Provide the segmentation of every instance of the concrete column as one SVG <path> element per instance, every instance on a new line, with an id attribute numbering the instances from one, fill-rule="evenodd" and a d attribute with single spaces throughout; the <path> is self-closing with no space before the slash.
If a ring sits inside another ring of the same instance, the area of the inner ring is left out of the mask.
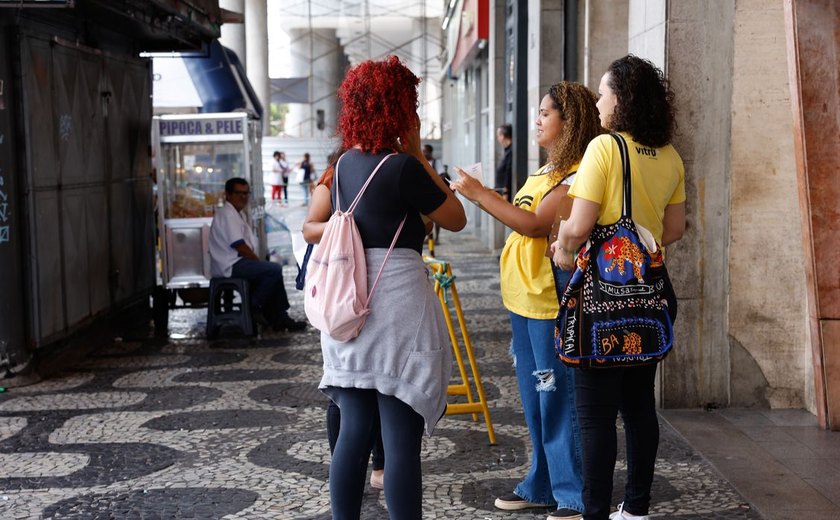
<path id="1" fill-rule="evenodd" d="M 672 0 L 669 5 L 667 66 L 669 80 L 677 100 L 677 124 L 681 130 L 672 143 L 681 155 L 685 166 L 687 229 L 683 239 L 668 248 L 668 267 L 679 301 L 679 316 L 675 323 L 676 341 L 672 354 L 660 365 L 662 406 L 666 408 L 691 408 L 710 403 L 729 405 L 730 348 L 728 316 L 730 201 L 730 163 L 732 115 L 735 1 L 715 2 L 696 2 L 692 0 Z"/>
<path id="2" fill-rule="evenodd" d="M 528 82 L 527 86 L 528 124 L 528 173 L 536 170 L 541 163 L 541 152 L 535 138 L 535 127 L 534 123 L 540 102 L 550 86 L 562 80 L 564 68 L 562 48 L 564 39 L 564 0 L 543 0 L 528 3 Z M 526 130 L 514 128 L 514 132 Z"/>
<path id="3" fill-rule="evenodd" d="M 426 137 L 425 134 L 437 124 L 437 120 L 430 111 L 427 101 L 430 97 L 430 87 L 433 82 L 429 75 L 428 65 L 425 59 L 429 53 L 426 38 L 417 38 L 411 44 L 411 49 L 409 55 L 400 57 L 408 68 L 422 80 L 418 87 L 418 114 L 421 120 L 421 137 Z M 422 35 L 429 28 L 425 19 L 417 17 L 412 20 L 412 34 Z M 437 154 L 441 150 L 436 150 Z"/>
<path id="4" fill-rule="evenodd" d="M 263 106 L 264 113 L 263 118 L 263 135 L 268 135 L 270 106 L 270 81 L 268 75 L 268 47 L 267 16 L 267 0 L 244 0 L 244 9 L 246 30 L 245 35 L 246 52 L 245 61 L 247 74 L 254 90 Z"/>
<path id="5" fill-rule="evenodd" d="M 509 123 L 505 116 L 505 76 L 508 72 L 505 56 L 505 22 L 506 0 L 492 0 L 489 6 L 490 31 L 489 38 L 488 61 L 488 89 L 490 112 L 489 126 L 492 131 L 488 139 L 492 139 L 493 145 L 490 163 L 493 167 L 490 173 L 495 174 L 495 168 L 502 156 L 503 149 L 495 139 L 495 129 L 505 123 Z M 484 237 L 489 248 L 494 251 L 500 250 L 504 246 L 505 236 L 505 226 L 495 219 L 491 219 L 488 223 L 488 235 Z"/>
<path id="6" fill-rule="evenodd" d="M 800 210 L 796 195 L 796 167 L 789 79 L 784 64 L 785 48 L 785 17 L 782 2 L 769 3 L 762 0 L 736 0 L 734 10 L 734 59 L 729 70 L 732 78 L 731 112 L 731 158 L 729 216 L 729 271 L 728 304 L 729 340 L 731 364 L 730 389 L 732 406 L 768 406 L 772 408 L 797 408 L 807 404 L 805 390 L 813 397 L 810 353 L 807 347 L 807 295 L 801 245 Z M 767 66 L 770 59 L 780 59 L 780 67 Z M 756 251 L 773 252 L 767 255 L 755 255 Z M 776 273 L 769 279 L 761 273 Z"/>
<path id="7" fill-rule="evenodd" d="M 337 119 L 337 105 L 336 90 L 340 84 L 348 64 L 346 57 L 336 35 L 336 29 L 291 29 L 289 33 L 292 50 L 292 75 L 296 77 L 309 77 L 309 103 L 290 104 L 286 122 L 286 131 L 290 136 L 307 137 L 322 137 L 331 136 L 335 131 Z M 318 129 L 319 111 L 323 111 L 323 128 Z"/>
<path id="8" fill-rule="evenodd" d="M 245 24 L 241 23 L 227 23 L 222 25 L 221 32 L 220 43 L 236 53 L 241 63 L 246 64 L 246 53 Z M 221 8 L 240 14 L 244 14 L 244 0 L 220 0 L 219 4 Z"/>

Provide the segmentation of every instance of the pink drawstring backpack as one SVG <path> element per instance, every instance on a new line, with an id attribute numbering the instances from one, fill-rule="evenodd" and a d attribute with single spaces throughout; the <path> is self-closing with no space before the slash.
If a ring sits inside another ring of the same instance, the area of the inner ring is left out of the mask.
<path id="1" fill-rule="evenodd" d="M 336 187 L 336 210 L 327 222 L 320 243 L 313 253 L 308 266 L 304 292 L 304 305 L 306 315 L 313 327 L 326 333 L 336 341 L 346 342 L 359 335 L 369 313 L 369 305 L 379 279 L 404 225 L 407 215 L 401 222 L 369 293 L 367 289 L 367 270 L 364 247 L 353 216 L 353 212 L 363 194 L 374 177 L 386 160 L 395 154 L 390 154 L 382 159 L 360 190 L 346 212 L 340 210 L 340 192 L 338 188 L 340 158 L 335 167 L 334 180 Z"/>

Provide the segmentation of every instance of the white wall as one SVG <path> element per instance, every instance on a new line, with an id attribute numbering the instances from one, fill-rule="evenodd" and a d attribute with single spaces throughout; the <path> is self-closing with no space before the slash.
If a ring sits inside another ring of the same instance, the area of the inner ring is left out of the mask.
<path id="1" fill-rule="evenodd" d="M 650 60 L 658 67 L 667 72 L 665 55 L 666 43 L 667 16 L 666 9 L 666 0 L 630 0 L 628 16 L 628 46 L 629 52 L 643 58 Z"/>

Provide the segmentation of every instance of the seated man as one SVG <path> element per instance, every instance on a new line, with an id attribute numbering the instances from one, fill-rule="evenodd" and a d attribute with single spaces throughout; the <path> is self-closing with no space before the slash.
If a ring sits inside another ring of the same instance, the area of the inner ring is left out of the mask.
<path id="1" fill-rule="evenodd" d="M 288 314 L 289 305 L 284 285 L 281 265 L 259 259 L 254 251 L 254 237 L 249 224 L 242 213 L 249 201 L 250 192 L 248 182 L 241 178 L 231 178 L 225 184 L 225 204 L 217 209 L 211 225 L 209 240 L 209 248 L 211 260 L 211 276 L 216 277 L 232 277 L 247 279 L 252 290 L 251 301 L 253 315 L 258 318 L 261 314 L 275 331 L 285 330 L 299 331 L 307 327 L 305 322 L 293 320 Z"/>

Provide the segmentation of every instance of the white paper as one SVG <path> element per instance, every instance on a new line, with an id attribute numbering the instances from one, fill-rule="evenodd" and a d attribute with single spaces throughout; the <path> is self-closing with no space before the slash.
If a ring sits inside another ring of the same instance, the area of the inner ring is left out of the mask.
<path id="1" fill-rule="evenodd" d="M 480 162 L 461 168 L 464 172 L 475 178 L 484 186 L 485 184 L 483 176 L 482 167 L 481 163 Z"/>
<path id="2" fill-rule="evenodd" d="M 474 178 L 483 186 L 485 185 L 483 178 L 482 167 L 480 161 L 479 163 L 475 163 L 465 167 L 461 168 L 464 174 L 468 175 Z M 458 180 L 458 173 L 455 169 L 451 170 L 455 173 L 453 180 Z M 466 198 L 461 195 L 465 200 L 469 200 L 478 207 L 482 207 L 476 202 Z"/>

